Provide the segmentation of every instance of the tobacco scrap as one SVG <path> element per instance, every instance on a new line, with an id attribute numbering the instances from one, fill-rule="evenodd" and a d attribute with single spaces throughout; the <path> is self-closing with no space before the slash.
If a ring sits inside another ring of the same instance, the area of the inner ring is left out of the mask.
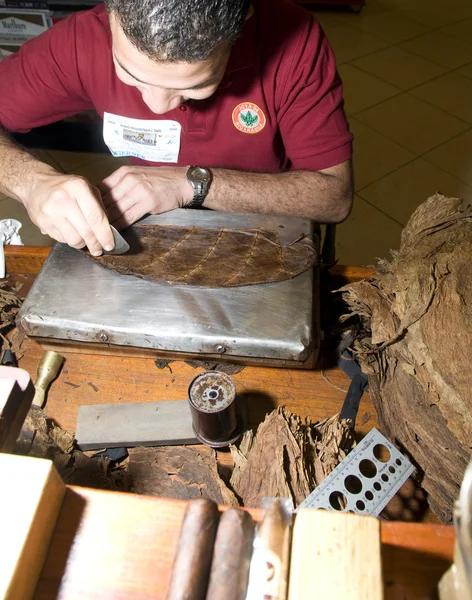
<path id="1" fill-rule="evenodd" d="M 21 283 L 11 286 L 5 281 L 0 281 L 0 338 L 7 346 L 11 348 L 14 353 L 17 354 L 21 346 L 24 336 L 15 329 L 15 322 L 16 316 L 22 304 L 23 300 L 19 293 L 22 287 Z M 7 340 L 7 335 L 13 331 L 13 333 Z"/>
<path id="2" fill-rule="evenodd" d="M 263 423 L 259 426 L 255 435 L 250 431 L 244 435 L 239 445 L 230 447 L 235 466 L 230 482 L 232 487 L 245 506 L 259 508 L 264 497 L 288 497 L 292 499 L 294 506 L 298 506 L 334 469 L 355 445 L 355 441 L 347 421 L 334 416 L 314 424 L 307 418 L 304 423 L 301 418 L 283 407 L 279 407 L 268 415 Z"/>
<path id="3" fill-rule="evenodd" d="M 232 229 L 138 224 L 123 232 L 123 236 L 130 245 L 130 250 L 122 255 L 105 255 L 91 258 L 103 266 L 119 273 L 158 282 L 205 287 L 230 287 L 259 284 L 290 279 L 313 267 L 317 261 L 317 253 L 315 245 L 308 237 L 302 236 L 287 245 L 282 245 L 276 232 L 259 229 L 236 230 Z"/>
<path id="4" fill-rule="evenodd" d="M 102 458 L 91 458 L 76 448 L 73 435 L 59 427 L 45 417 L 42 409 L 36 406 L 32 406 L 27 416 L 15 448 L 15 453 L 40 458 L 51 459 L 66 484 L 83 486 L 106 490 L 128 491 L 130 485 L 127 465 L 113 466 L 110 460 Z"/>
<path id="5" fill-rule="evenodd" d="M 132 489 L 135 493 L 186 500 L 199 497 L 210 499 L 220 504 L 226 504 L 232 506 L 239 506 L 238 501 L 220 477 L 217 469 L 216 454 L 214 450 L 208 452 L 182 446 L 166 446 L 168 447 L 151 448 L 145 447 L 133 448 L 129 450 L 129 469 L 132 480 Z"/>
<path id="6" fill-rule="evenodd" d="M 225 373 L 229 375 L 233 375 L 239 373 L 244 369 L 245 365 L 226 362 L 221 363 L 195 359 L 196 360 L 192 360 L 184 361 L 185 363 L 195 369 L 198 368 L 202 368 L 208 371 L 213 370 Z"/>
<path id="7" fill-rule="evenodd" d="M 472 207 L 466 202 L 437 193 L 420 205 L 402 232 L 401 246 L 390 261 L 380 261 L 376 279 L 348 285 L 342 291 L 351 311 L 344 319 L 356 314 L 362 322 L 362 332 L 353 346 L 364 371 L 369 374 L 369 389 L 382 429 L 417 466 L 421 484 L 428 493 L 430 506 L 444 523 L 451 522 L 454 505 L 465 470 L 471 455 L 472 425 L 472 378 L 468 366 L 472 360 Z"/>

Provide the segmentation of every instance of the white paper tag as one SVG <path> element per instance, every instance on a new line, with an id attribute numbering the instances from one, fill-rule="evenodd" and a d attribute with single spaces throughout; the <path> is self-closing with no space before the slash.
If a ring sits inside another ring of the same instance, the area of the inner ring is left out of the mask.
<path id="1" fill-rule="evenodd" d="M 177 121 L 167 120 L 144 120 L 128 118 L 104 112 L 103 138 L 105 142 L 114 156 L 131 156 L 153 162 L 164 162 L 177 163 L 180 148 L 181 126 Z"/>

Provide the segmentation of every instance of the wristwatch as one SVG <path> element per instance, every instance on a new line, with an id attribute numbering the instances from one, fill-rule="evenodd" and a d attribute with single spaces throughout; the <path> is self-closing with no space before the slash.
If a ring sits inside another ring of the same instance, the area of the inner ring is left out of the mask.
<path id="1" fill-rule="evenodd" d="M 185 208 L 200 208 L 202 205 L 208 193 L 211 181 L 211 174 L 210 170 L 202 167 L 194 166 L 190 166 L 187 171 L 187 179 L 193 187 L 194 193 L 193 199 Z"/>

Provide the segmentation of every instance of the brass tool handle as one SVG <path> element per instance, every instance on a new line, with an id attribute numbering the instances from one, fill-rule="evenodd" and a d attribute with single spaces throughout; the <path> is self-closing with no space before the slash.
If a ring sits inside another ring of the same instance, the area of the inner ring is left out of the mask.
<path id="1" fill-rule="evenodd" d="M 35 383 L 36 392 L 33 400 L 33 404 L 42 407 L 45 401 L 46 392 L 50 384 L 57 376 L 64 360 L 63 356 L 53 351 L 47 351 L 44 354 L 37 368 L 37 377 Z"/>

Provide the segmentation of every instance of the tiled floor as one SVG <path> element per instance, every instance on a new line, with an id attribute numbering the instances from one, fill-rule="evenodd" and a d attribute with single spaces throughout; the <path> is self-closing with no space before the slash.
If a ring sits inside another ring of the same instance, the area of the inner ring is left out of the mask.
<path id="1" fill-rule="evenodd" d="M 472 198 L 472 0 L 369 0 L 360 14 L 343 11 L 315 11 L 334 47 L 345 88 L 346 111 L 355 139 L 355 204 L 351 217 L 338 228 L 338 258 L 344 264 L 374 264 L 377 257 L 388 257 L 390 248 L 398 247 L 401 230 L 416 207 L 430 195 L 439 190 L 448 195 Z M 66 171 L 82 174 L 95 183 L 114 170 L 118 161 L 103 155 L 42 151 L 41 157 Z M 18 217 L 23 223 L 23 240 L 31 245 L 52 243 L 29 222 L 21 206 L 10 200 L 0 198 L 0 217 Z"/>

